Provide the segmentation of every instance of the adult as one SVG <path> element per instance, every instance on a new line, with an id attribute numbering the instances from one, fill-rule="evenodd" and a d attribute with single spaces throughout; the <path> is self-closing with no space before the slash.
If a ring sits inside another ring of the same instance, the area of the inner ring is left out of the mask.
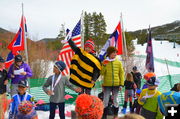
<path id="1" fill-rule="evenodd" d="M 17 94 L 18 84 L 19 81 L 23 80 L 27 80 L 28 77 L 32 77 L 32 71 L 29 65 L 23 61 L 23 59 L 21 55 L 16 55 L 14 59 L 14 63 L 10 66 L 8 73 L 8 76 L 11 80 L 11 97 L 15 94 Z"/>
<path id="2" fill-rule="evenodd" d="M 134 81 L 138 89 L 142 88 L 141 87 L 141 83 L 142 75 L 141 74 L 138 70 L 136 66 L 135 66 L 132 68 L 132 72 L 131 72 L 133 76 Z"/>
<path id="3" fill-rule="evenodd" d="M 7 102 L 6 93 L 6 86 L 8 83 L 7 71 L 4 69 L 4 64 L 5 60 L 0 56 L 0 119 L 3 119 L 4 117 L 5 107 L 7 106 L 5 106 Z"/>
<path id="4" fill-rule="evenodd" d="M 117 49 L 115 47 L 111 46 L 107 48 L 107 58 L 103 61 L 102 65 L 103 64 L 101 72 L 101 74 L 103 77 L 103 85 L 102 83 L 104 94 L 104 101 L 103 99 L 104 104 L 104 108 L 103 119 L 105 119 L 107 118 L 108 106 L 109 98 L 112 91 L 113 101 L 114 113 L 114 117 L 116 117 L 118 116 L 119 104 L 117 98 L 118 100 L 118 94 L 120 87 L 124 85 L 124 72 L 122 62 L 118 60 L 116 56 L 117 56 Z"/>

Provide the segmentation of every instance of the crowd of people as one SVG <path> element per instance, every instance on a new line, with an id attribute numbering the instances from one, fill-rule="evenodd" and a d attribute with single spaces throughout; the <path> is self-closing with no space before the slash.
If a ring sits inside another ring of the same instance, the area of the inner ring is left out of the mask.
<path id="1" fill-rule="evenodd" d="M 180 104 L 180 83 L 176 84 L 171 90 L 171 92 L 165 93 L 162 94 L 157 88 L 160 82 L 156 75 L 152 72 L 149 72 L 143 76 L 146 81 L 145 85 L 141 86 L 141 82 L 142 76 L 138 70 L 137 66 L 132 67 L 132 72 L 128 72 L 125 74 L 122 63 L 117 57 L 117 50 L 115 47 L 111 46 L 107 48 L 107 54 L 105 59 L 101 62 L 96 56 L 95 47 L 94 43 L 92 39 L 86 41 L 84 49 L 78 48 L 71 39 L 68 42 L 71 47 L 75 53 L 71 61 L 70 72 L 70 77 L 69 79 L 65 76 L 62 75 L 62 71 L 66 68 L 66 64 L 62 61 L 58 61 L 54 63 L 53 73 L 46 81 L 42 87 L 45 93 L 50 96 L 49 102 L 50 110 L 49 119 L 55 119 L 55 111 L 58 105 L 59 111 L 59 116 L 61 119 L 65 119 L 65 113 L 64 115 L 65 105 L 65 98 L 64 100 L 66 86 L 72 90 L 79 94 L 78 95 L 75 106 L 76 118 L 81 119 L 107 119 L 109 109 L 109 103 L 111 100 L 111 104 L 113 113 L 112 114 L 114 119 L 157 119 L 162 119 L 163 115 L 167 115 L 163 106 L 170 101 L 167 99 L 163 99 L 163 95 L 170 96 L 174 99 L 173 104 L 175 103 Z M 38 119 L 38 116 L 35 110 L 35 104 L 33 96 L 28 93 L 27 89 L 29 86 L 27 79 L 33 75 L 32 71 L 29 65 L 24 62 L 21 55 L 16 55 L 14 59 L 14 63 L 9 67 L 8 73 L 4 68 L 4 59 L 0 56 L 0 119 L 4 119 L 4 114 L 7 108 L 8 101 L 6 95 L 6 91 L 8 80 L 11 82 L 11 96 L 12 100 L 10 101 L 9 110 L 9 119 Z M 101 74 L 102 78 L 102 99 L 91 95 L 91 90 L 94 86 L 96 81 Z M 122 90 L 123 86 L 125 90 L 124 93 L 124 102 L 123 107 L 120 111 L 119 109 L 118 93 Z M 118 117 L 119 112 L 121 112 L 126 116 L 122 117 Z M 129 104 L 129 113 L 127 113 L 128 102 Z"/>

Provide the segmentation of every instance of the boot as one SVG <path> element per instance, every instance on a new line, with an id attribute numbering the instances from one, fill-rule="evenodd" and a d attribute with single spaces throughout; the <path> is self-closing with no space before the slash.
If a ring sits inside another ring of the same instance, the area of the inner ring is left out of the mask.
<path id="1" fill-rule="evenodd" d="M 107 119 L 108 107 L 107 107 L 105 108 L 104 109 L 102 119 Z"/>
<path id="2" fill-rule="evenodd" d="M 126 114 L 126 108 L 124 108 L 120 111 L 124 114 Z"/>
<path id="3" fill-rule="evenodd" d="M 130 102 L 130 113 L 133 113 L 134 112 L 132 108 L 132 102 Z"/>
<path id="4" fill-rule="evenodd" d="M 118 117 L 118 115 L 119 107 L 114 107 L 114 119 Z"/>
<path id="5" fill-rule="evenodd" d="M 128 102 L 124 101 L 123 109 L 120 111 L 124 114 L 126 114 L 126 111 L 127 103 Z"/>

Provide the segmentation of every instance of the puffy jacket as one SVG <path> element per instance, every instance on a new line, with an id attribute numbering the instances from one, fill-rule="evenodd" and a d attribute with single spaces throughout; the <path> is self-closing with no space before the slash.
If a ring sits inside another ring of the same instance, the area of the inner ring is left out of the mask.
<path id="1" fill-rule="evenodd" d="M 104 86 L 123 86 L 124 84 L 124 72 L 123 67 L 121 61 L 120 62 L 117 58 L 113 61 L 110 61 L 105 65 L 102 66 L 101 75 L 105 76 L 104 77 L 102 86 L 103 85 Z"/>

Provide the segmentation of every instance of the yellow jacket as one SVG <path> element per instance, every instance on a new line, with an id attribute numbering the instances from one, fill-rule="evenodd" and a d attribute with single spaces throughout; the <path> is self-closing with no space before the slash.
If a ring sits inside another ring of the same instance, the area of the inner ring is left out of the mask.
<path id="1" fill-rule="evenodd" d="M 105 76 L 104 77 L 103 80 L 103 84 L 101 85 L 106 86 L 123 86 L 124 84 L 124 72 L 123 67 L 121 61 L 120 62 L 117 58 L 113 61 L 110 61 L 105 65 L 102 66 L 101 75 Z"/>

